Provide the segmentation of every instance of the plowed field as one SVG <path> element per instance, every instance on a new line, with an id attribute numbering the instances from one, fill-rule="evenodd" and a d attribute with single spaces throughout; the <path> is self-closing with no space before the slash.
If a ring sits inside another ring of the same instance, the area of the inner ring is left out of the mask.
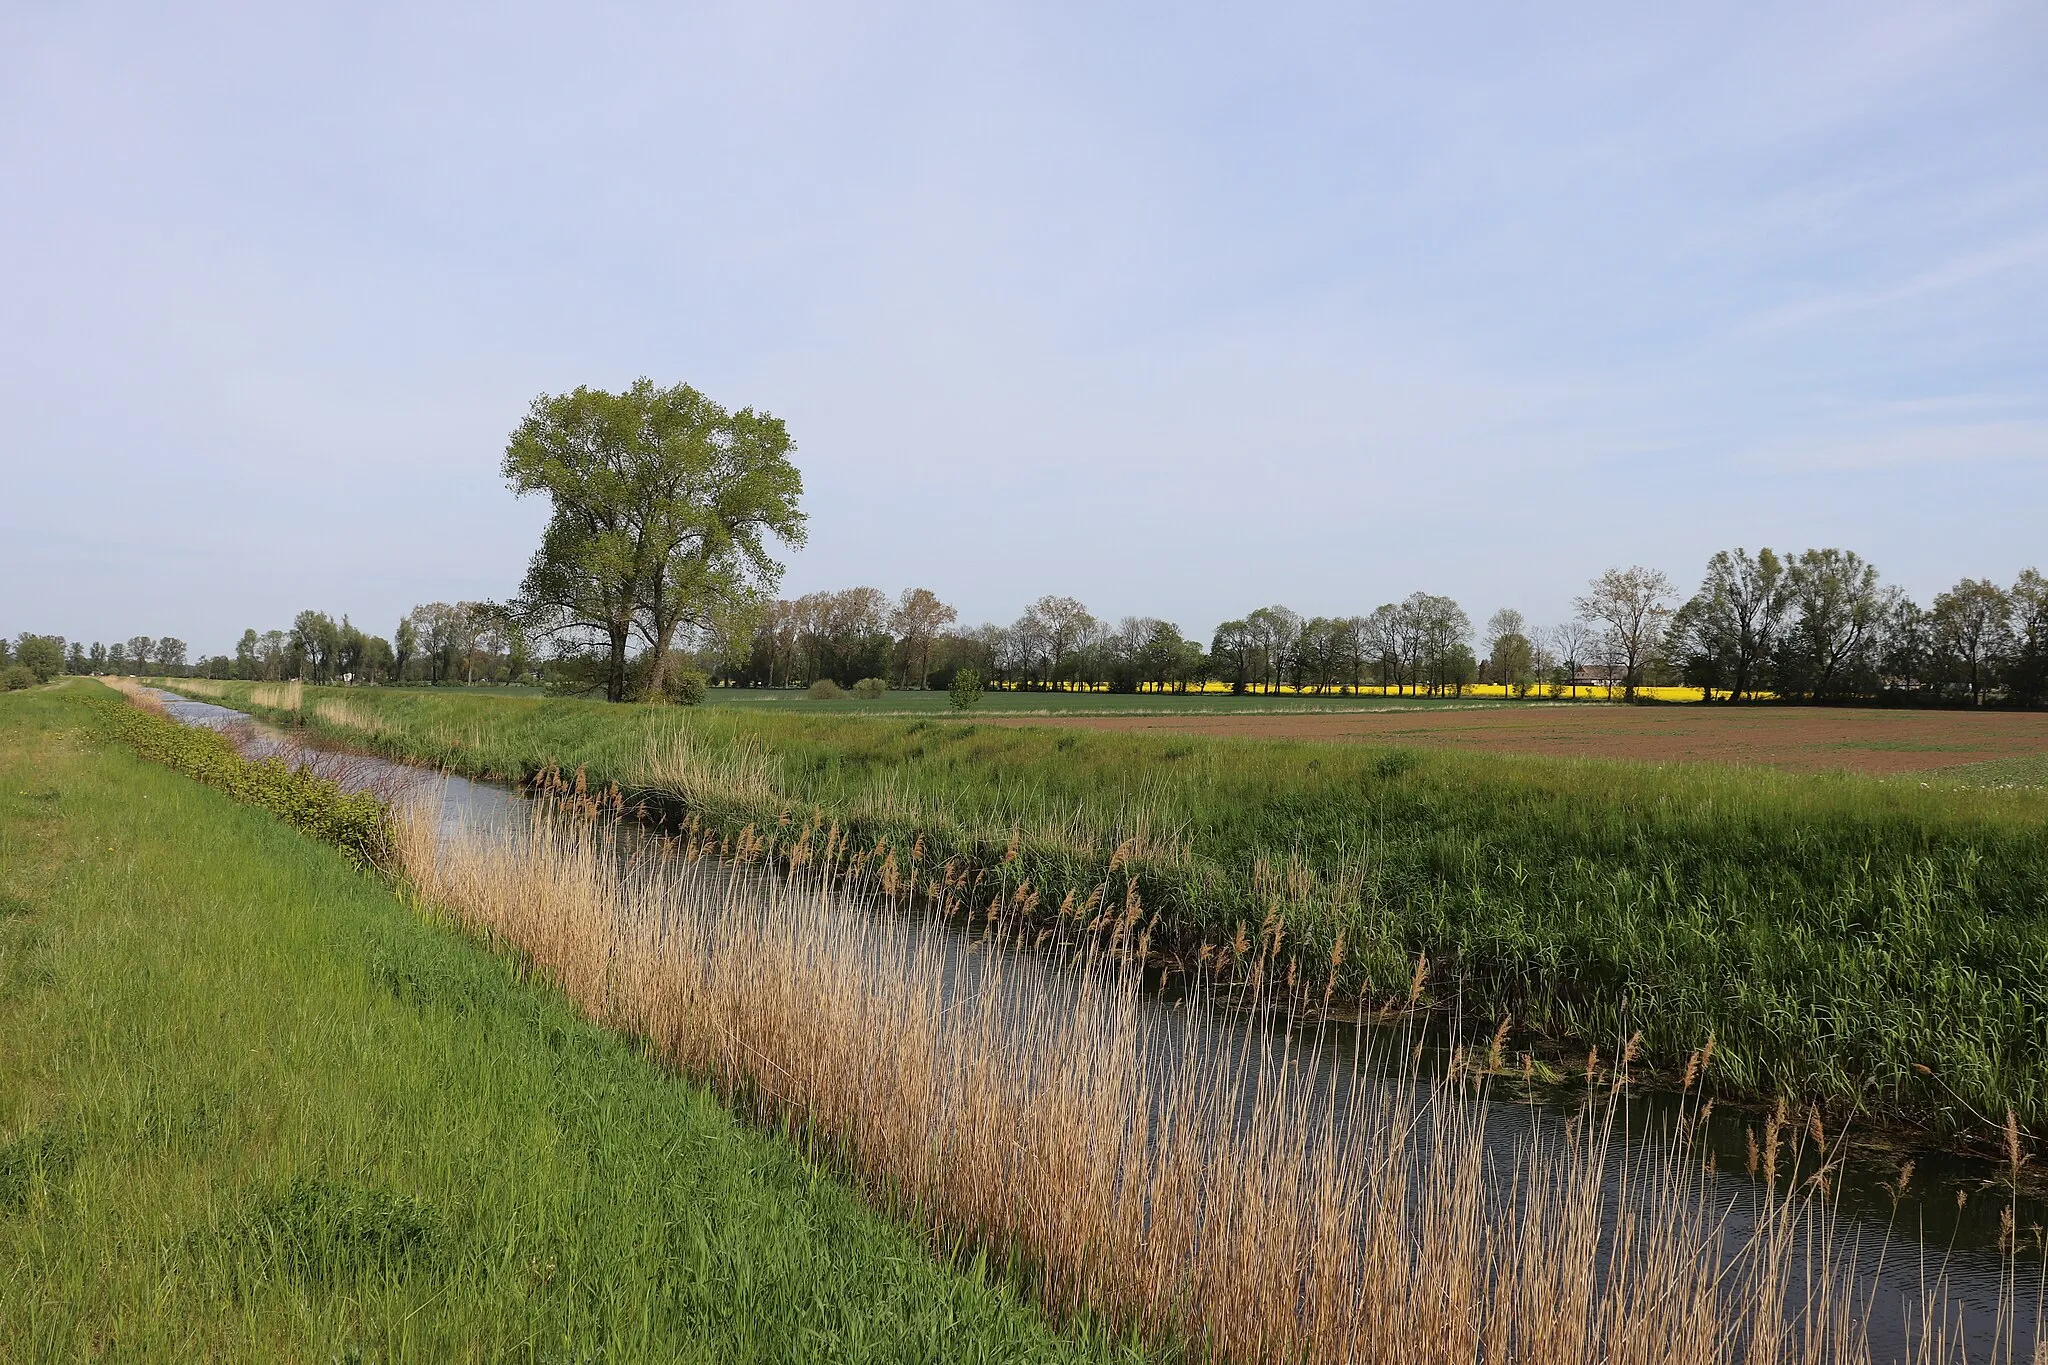
<path id="1" fill-rule="evenodd" d="M 1506 708 L 1287 715 L 1092 716 L 986 717 L 981 724 L 1050 726 L 1196 736 L 1330 741 L 1453 747 L 1542 755 L 1766 765 L 1801 771 L 1845 770 L 1868 774 L 1899 774 L 2048 753 L 2048 713 L 1811 708 L 1674 706 L 1648 707 L 1565 704 Z"/>

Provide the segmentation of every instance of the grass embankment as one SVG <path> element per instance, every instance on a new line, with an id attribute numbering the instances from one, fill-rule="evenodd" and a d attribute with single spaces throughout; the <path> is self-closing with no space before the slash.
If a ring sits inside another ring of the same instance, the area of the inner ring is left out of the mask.
<path id="1" fill-rule="evenodd" d="M 1110 1354 L 1055 1335 L 1001 1283 L 945 1267 L 778 1141 L 738 1124 L 701 1089 L 667 1079 L 630 1044 L 582 1022 L 566 1001 L 518 981 L 511 963 L 417 917 L 342 854 L 110 741 L 85 684 L 0 697 L 0 1359 L 1055 1360 Z"/>
<path id="2" fill-rule="evenodd" d="M 718 831 L 821 817 L 865 848 L 884 840 L 901 860 L 922 840 L 924 876 L 952 857 L 1007 895 L 1026 880 L 1047 909 L 1116 875 L 1134 877 L 1161 941 L 1191 944 L 1275 924 L 1312 970 L 1323 971 L 1341 935 L 1340 989 L 1370 1000 L 1407 995 L 1419 953 L 1435 964 L 1429 991 L 1488 1031 L 1504 1015 L 1557 1053 L 1642 1033 L 1646 1058 L 1675 1068 L 1711 1035 L 1718 1041 L 1712 1085 L 1728 1095 L 1813 1099 L 1892 1123 L 1993 1135 L 2010 1108 L 2032 1133 L 2048 1132 L 2048 792 L 1963 790 L 1700 765 L 1652 765 L 1293 743 L 1199 740 L 944 723 L 634 707 L 565 701 L 306 689 L 302 711 L 268 711 L 340 740 L 480 774 L 522 778 L 552 764 L 686 808 Z M 253 704 L 248 685 L 209 688 L 238 706 Z"/>

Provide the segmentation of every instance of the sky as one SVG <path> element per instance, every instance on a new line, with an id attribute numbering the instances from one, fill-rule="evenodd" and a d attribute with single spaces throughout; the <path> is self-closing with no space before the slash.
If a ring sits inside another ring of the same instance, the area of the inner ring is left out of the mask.
<path id="1" fill-rule="evenodd" d="M 1043 593 L 1076 595 L 1101 618 L 1154 614 L 1197 634 L 1261 604 L 1348 615 L 1421 589 L 1554 622 L 1601 569 L 1642 562 L 1690 588 L 1718 547 L 1845 545 L 1924 602 L 1957 579 L 2048 567 L 2048 6 L 2015 4 L 1164 5 L 128 6 L 0 0 L 0 627 L 104 640 L 173 633 L 207 654 L 313 606 L 384 634 L 414 602 L 511 596 L 547 511 L 504 488 L 504 442 L 535 395 L 652 377 L 785 418 L 804 478 L 809 544 L 786 555 L 785 595 L 861 584 L 933 587 L 970 623 L 1011 620 Z"/>

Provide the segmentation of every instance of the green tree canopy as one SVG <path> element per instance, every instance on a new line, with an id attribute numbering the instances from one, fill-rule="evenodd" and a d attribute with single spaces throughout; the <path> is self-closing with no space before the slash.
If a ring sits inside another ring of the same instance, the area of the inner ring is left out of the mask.
<path id="1" fill-rule="evenodd" d="M 516 494 L 547 494 L 554 510 L 513 607 L 518 624 L 532 636 L 572 644 L 595 640 L 605 653 L 607 698 L 623 701 L 627 690 L 629 648 L 637 635 L 650 655 L 644 685 L 650 693 L 661 690 L 679 630 L 705 626 L 771 594 L 783 568 L 768 552 L 769 537 L 800 547 L 804 538 L 800 475 L 788 458 L 794 448 L 781 419 L 746 408 L 732 413 L 684 383 L 660 389 L 644 377 L 620 395 L 585 387 L 537 398 L 507 446 L 502 469 Z"/>
<path id="2" fill-rule="evenodd" d="M 38 682 L 46 682 L 64 671 L 65 663 L 65 639 L 55 635 L 41 635 L 24 632 L 15 641 L 13 655 L 16 663 L 32 672 Z"/>

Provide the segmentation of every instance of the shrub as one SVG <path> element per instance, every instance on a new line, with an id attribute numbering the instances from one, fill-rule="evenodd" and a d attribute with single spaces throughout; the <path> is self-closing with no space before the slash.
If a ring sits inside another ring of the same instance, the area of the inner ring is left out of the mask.
<path id="1" fill-rule="evenodd" d="M 17 639 L 14 652 L 16 664 L 29 670 L 38 682 L 47 682 L 64 671 L 64 642 L 61 637 L 24 634 Z"/>
<path id="2" fill-rule="evenodd" d="M 811 684 L 806 693 L 807 697 L 814 700 L 836 700 L 844 698 L 847 694 L 839 685 L 829 679 L 819 679 Z"/>
<path id="3" fill-rule="evenodd" d="M 110 698 L 95 704 L 104 731 L 135 749 L 140 755 L 221 790 L 235 800 L 262 809 L 317 839 L 336 845 L 361 866 L 379 865 L 390 848 L 390 810 L 372 791 L 347 792 L 330 779 L 276 757 L 254 760 L 244 757 L 225 734 L 206 728 L 185 726 L 157 712 L 137 709 L 124 701 Z"/>
<path id="4" fill-rule="evenodd" d="M 679 667 L 672 670 L 664 680 L 662 691 L 663 699 L 672 704 L 694 706 L 703 703 L 707 698 L 710 684 L 707 675 L 697 669 L 686 667 Z"/>
<path id="5" fill-rule="evenodd" d="M 861 679 L 853 686 L 852 693 L 856 698 L 867 700 L 877 699 L 884 695 L 889 688 L 885 679 L 871 677 Z"/>
<path id="6" fill-rule="evenodd" d="M 20 664 L 10 664 L 0 668 L 0 691 L 9 691 L 25 689 L 37 683 L 36 675 L 27 667 Z"/>
<path id="7" fill-rule="evenodd" d="M 950 701 L 955 708 L 963 710 L 973 707 L 981 698 L 983 692 L 982 681 L 977 670 L 962 668 L 955 674 L 950 691 Z"/>

